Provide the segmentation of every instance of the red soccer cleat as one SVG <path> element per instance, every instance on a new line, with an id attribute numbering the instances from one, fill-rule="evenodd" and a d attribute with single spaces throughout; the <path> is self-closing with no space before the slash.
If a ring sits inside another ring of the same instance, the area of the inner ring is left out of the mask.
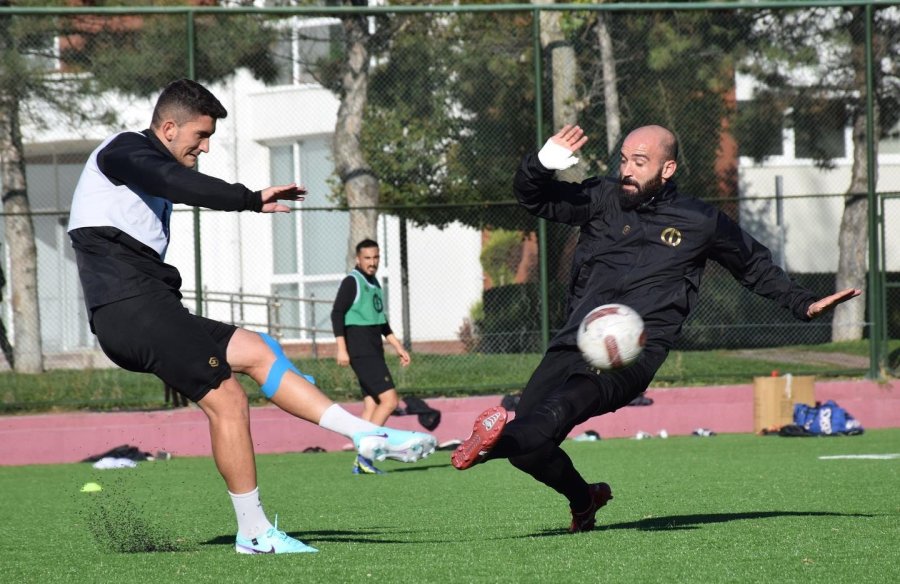
<path id="1" fill-rule="evenodd" d="M 485 455 L 494 447 L 500 436 L 507 420 L 507 410 L 501 406 L 496 406 L 486 410 L 476 419 L 472 434 L 461 444 L 457 448 L 451 456 L 451 462 L 456 469 L 465 470 L 482 461 Z"/>
<path id="2" fill-rule="evenodd" d="M 607 504 L 607 502 L 613 498 L 610 485 L 606 483 L 602 482 L 588 485 L 589 492 L 591 499 L 591 503 L 585 511 L 579 512 L 572 511 L 572 521 L 569 529 L 570 533 L 586 532 L 594 529 L 596 521 L 595 517 L 598 510 Z"/>

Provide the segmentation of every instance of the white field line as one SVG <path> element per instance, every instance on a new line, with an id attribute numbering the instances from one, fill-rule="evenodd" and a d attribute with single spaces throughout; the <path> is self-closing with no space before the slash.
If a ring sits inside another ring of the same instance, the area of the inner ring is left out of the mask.
<path id="1" fill-rule="evenodd" d="M 817 458 L 821 460 L 856 459 L 883 460 L 900 459 L 900 453 L 893 453 L 889 454 L 858 454 L 842 455 L 820 456 Z"/>

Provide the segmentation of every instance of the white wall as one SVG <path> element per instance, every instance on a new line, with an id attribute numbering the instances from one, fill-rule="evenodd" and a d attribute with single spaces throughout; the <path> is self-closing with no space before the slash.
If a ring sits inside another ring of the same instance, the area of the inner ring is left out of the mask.
<path id="1" fill-rule="evenodd" d="M 833 272 L 837 270 L 838 254 L 837 241 L 844 204 L 843 197 L 802 198 L 807 195 L 842 195 L 849 187 L 852 162 L 851 158 L 837 159 L 833 169 L 818 169 L 811 160 L 793 158 L 792 130 L 785 130 L 785 156 L 772 157 L 760 164 L 741 156 L 739 168 L 739 186 L 741 199 L 752 197 L 775 197 L 776 176 L 783 177 L 784 217 L 787 269 L 796 272 Z M 744 200 L 741 205 L 741 217 L 744 227 L 760 240 L 775 249 L 776 219 L 775 200 L 755 201 Z M 900 217 L 898 205 L 888 204 L 885 220 L 887 269 L 893 271 L 900 270 L 900 233 L 889 226 L 898 224 Z M 882 193 L 900 191 L 900 154 L 883 154 L 879 156 L 877 190 Z M 847 152 L 853 152 L 849 127 L 846 132 Z"/>
<path id="2" fill-rule="evenodd" d="M 483 275 L 480 263 L 481 232 L 454 222 L 442 230 L 435 227 L 408 227 L 408 256 L 411 334 L 414 341 L 449 341 L 458 339 L 457 332 L 474 304 L 482 299 Z M 388 263 L 379 271 L 383 275 L 387 275 L 390 287 L 388 313 L 392 327 L 398 335 L 407 333 L 402 330 L 401 278 L 399 254 L 399 220 L 391 217 L 387 222 L 389 239 L 387 243 Z"/>

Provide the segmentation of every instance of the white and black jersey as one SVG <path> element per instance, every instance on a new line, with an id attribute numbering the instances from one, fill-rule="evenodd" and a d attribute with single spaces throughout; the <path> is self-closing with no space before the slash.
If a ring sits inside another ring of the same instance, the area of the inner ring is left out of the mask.
<path id="1" fill-rule="evenodd" d="M 170 238 L 169 225 L 173 204 L 178 203 L 225 211 L 262 210 L 261 192 L 199 173 L 180 164 L 150 130 L 139 132 L 123 132 L 108 138 L 90 155 L 75 190 L 68 227 L 74 250 L 89 316 L 95 308 L 109 303 L 160 290 L 171 290 L 180 296 L 181 277 L 176 268 L 163 262 Z"/>

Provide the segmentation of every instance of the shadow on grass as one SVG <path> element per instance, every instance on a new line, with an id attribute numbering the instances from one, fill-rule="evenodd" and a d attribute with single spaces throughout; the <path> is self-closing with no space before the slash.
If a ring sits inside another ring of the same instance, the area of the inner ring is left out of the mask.
<path id="1" fill-rule="evenodd" d="M 764 519 L 779 517 L 871 517 L 874 515 L 845 513 L 812 511 L 761 511 L 759 512 L 722 513 L 675 515 L 645 518 L 637 521 L 600 525 L 595 530 L 600 531 L 622 529 L 629 529 L 645 531 L 682 530 L 697 529 L 705 525 L 745 520 Z M 539 532 L 530 536 L 548 536 L 569 534 L 568 529 L 551 529 Z"/>
<path id="2" fill-rule="evenodd" d="M 449 462 L 445 463 L 439 463 L 427 464 L 417 463 L 411 466 L 406 466 L 398 468 L 392 468 L 386 472 L 390 474 L 405 472 L 410 472 L 425 471 L 440 468 L 450 467 L 452 465 Z"/>
<path id="3" fill-rule="evenodd" d="M 419 543 L 405 539 L 393 539 L 377 537 L 383 534 L 385 530 L 379 529 L 365 529 L 359 528 L 351 531 L 325 530 L 298 532 L 287 532 L 288 535 L 309 545 L 315 546 L 325 542 L 332 543 L 362 543 L 385 544 Z M 226 545 L 233 546 L 235 542 L 235 535 L 221 535 L 201 543 L 200 545 L 207 546 Z"/>
<path id="4" fill-rule="evenodd" d="M 643 531 L 656 531 L 698 529 L 704 525 L 722 523 L 733 521 L 763 519 L 782 517 L 849 517 L 868 518 L 874 515 L 810 511 L 766 511 L 760 512 L 722 513 L 676 515 L 648 518 L 637 521 L 627 522 L 598 526 L 597 531 L 621 529 L 631 529 Z M 290 536 L 313 546 L 327 543 L 407 544 L 412 543 L 420 544 L 424 541 L 383 537 L 393 529 L 369 528 L 358 528 L 351 530 L 324 530 L 300 532 L 287 532 Z M 200 543 L 204 546 L 234 546 L 234 535 L 222 535 Z M 536 533 L 518 536 L 523 538 L 571 535 L 566 528 L 542 530 Z M 434 543 L 447 543 L 435 539 Z"/>

